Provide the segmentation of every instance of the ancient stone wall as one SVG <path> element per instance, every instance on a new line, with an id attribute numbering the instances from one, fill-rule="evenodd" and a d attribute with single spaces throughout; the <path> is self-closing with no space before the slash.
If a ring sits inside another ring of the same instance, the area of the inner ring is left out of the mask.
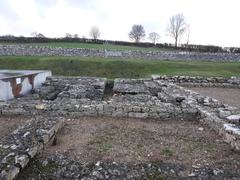
<path id="1" fill-rule="evenodd" d="M 34 46 L 14 45 L 0 45 L 0 56 L 10 56 L 14 55 L 19 56 L 65 56 L 98 57 L 108 57 L 131 58 L 140 58 L 148 60 L 154 59 L 158 60 L 185 60 L 196 61 L 200 60 L 209 61 L 221 61 L 228 62 L 235 61 L 240 62 L 240 54 L 228 53 L 208 53 L 192 52 L 170 51 L 137 51 L 139 50 L 131 51 L 122 51 L 103 49 L 94 49 L 72 48 L 60 48 L 38 47 Z"/>

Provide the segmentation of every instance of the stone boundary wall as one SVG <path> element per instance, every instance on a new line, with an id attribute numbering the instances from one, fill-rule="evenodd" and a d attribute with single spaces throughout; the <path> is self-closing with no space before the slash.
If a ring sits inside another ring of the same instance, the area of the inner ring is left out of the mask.
<path id="1" fill-rule="evenodd" d="M 174 83 L 181 86 L 188 87 L 213 87 L 232 88 L 240 88 L 240 76 L 238 77 L 225 78 L 223 77 L 209 77 L 195 76 L 197 77 L 189 76 L 176 76 L 156 75 L 152 75 L 152 79 L 155 80 L 163 80 L 169 82 Z"/>
<path id="2" fill-rule="evenodd" d="M 108 57 L 131 58 L 138 58 L 147 59 L 152 60 L 150 59 L 163 60 L 180 60 L 199 61 L 197 60 L 204 61 L 211 61 L 236 62 L 240 62 L 240 54 L 230 53 L 208 53 L 194 52 L 172 51 L 138 51 L 140 50 L 132 51 L 121 51 L 113 50 L 95 49 L 73 48 L 61 48 L 39 47 L 35 46 L 15 45 L 0 45 L 0 56 L 70 56 L 93 57 Z"/>

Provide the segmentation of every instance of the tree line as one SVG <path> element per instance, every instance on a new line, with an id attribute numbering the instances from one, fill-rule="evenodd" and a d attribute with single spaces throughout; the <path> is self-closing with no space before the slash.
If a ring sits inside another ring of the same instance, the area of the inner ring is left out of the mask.
<path id="1" fill-rule="evenodd" d="M 170 37 L 174 38 L 174 43 L 175 47 L 177 47 L 179 43 L 179 39 L 186 33 L 188 33 L 187 36 L 187 45 L 189 42 L 189 38 L 190 30 L 189 26 L 186 22 L 185 18 L 183 14 L 176 14 L 169 19 L 169 23 L 167 28 L 167 32 Z M 139 43 L 146 35 L 144 27 L 140 24 L 137 24 L 133 25 L 131 30 L 129 34 L 128 35 L 130 40 L 135 41 L 133 42 Z M 95 26 L 94 25 L 91 29 L 89 34 L 92 39 L 97 39 L 99 38 L 101 33 L 100 32 L 99 28 Z M 155 32 L 150 32 L 148 38 L 153 44 L 156 44 L 159 40 L 160 39 L 160 35 L 159 34 Z"/>
<path id="2" fill-rule="evenodd" d="M 189 42 L 190 29 L 188 24 L 186 22 L 185 18 L 183 14 L 176 14 L 169 19 L 169 23 L 167 29 L 167 31 L 168 35 L 174 39 L 174 43 L 175 47 L 177 47 L 179 43 L 179 39 L 185 34 L 187 33 L 187 45 Z M 137 43 L 141 41 L 146 35 L 144 27 L 140 24 L 137 24 L 133 25 L 131 30 L 129 34 L 128 35 L 130 40 L 131 40 Z M 98 27 L 94 26 L 93 26 L 90 31 L 90 37 L 94 39 L 98 39 L 100 36 L 100 31 Z M 153 44 L 155 44 L 159 41 L 160 37 L 160 35 L 159 34 L 155 32 L 150 32 L 148 38 Z"/>
<path id="3" fill-rule="evenodd" d="M 131 30 L 128 35 L 130 40 L 134 42 L 103 40 L 99 39 L 101 34 L 100 29 L 96 26 L 94 26 L 90 29 L 89 34 L 92 39 L 89 39 L 84 36 L 80 37 L 76 34 L 65 33 L 65 37 L 61 38 L 49 38 L 45 37 L 42 33 L 35 32 L 31 33 L 31 37 L 26 37 L 22 36 L 18 37 L 11 35 L 0 36 L 0 42 L 13 43 L 15 42 L 20 43 L 55 42 L 80 42 L 85 43 L 110 44 L 130 46 L 147 47 L 166 48 L 170 49 L 177 48 L 180 50 L 188 51 L 209 52 L 237 53 L 240 53 L 240 48 L 234 47 L 227 47 L 225 48 L 218 46 L 189 44 L 190 29 L 183 14 L 177 14 L 171 17 L 170 17 L 168 25 L 166 31 L 168 35 L 174 39 L 174 45 L 167 43 L 159 43 L 159 39 L 162 37 L 156 32 L 149 33 L 148 38 L 152 43 L 145 42 L 141 42 L 146 36 L 144 27 L 140 24 L 136 24 L 132 26 Z M 186 43 L 179 45 L 180 40 L 182 36 L 186 36 Z"/>
<path id="4" fill-rule="evenodd" d="M 175 47 L 177 47 L 179 42 L 180 37 L 184 35 L 187 31 L 190 32 L 189 27 L 189 25 L 187 25 L 185 18 L 183 14 L 176 14 L 169 19 L 169 24 L 167 28 L 167 34 L 173 38 L 174 38 L 174 43 Z M 138 42 L 146 36 L 145 31 L 143 26 L 139 24 L 139 25 L 136 24 L 132 26 L 132 29 L 129 34 L 129 38 L 134 41 L 137 42 Z M 159 34 L 155 32 L 151 32 L 148 37 L 151 42 L 155 44 L 160 39 L 160 35 Z M 189 35 L 188 33 L 187 40 L 187 45 L 189 41 Z"/>
<path id="5" fill-rule="evenodd" d="M 187 31 L 190 32 L 189 27 L 186 22 L 185 18 L 183 14 L 176 14 L 169 19 L 169 24 L 167 28 L 167 32 L 170 37 L 174 38 L 174 43 L 176 48 L 178 46 L 180 37 L 184 35 Z M 130 40 L 134 41 L 134 42 L 138 43 L 146 37 L 145 29 L 144 29 L 143 25 L 139 24 L 134 24 L 136 25 L 133 25 L 131 30 L 129 34 L 128 35 Z M 99 28 L 97 26 L 93 26 L 90 30 L 89 34 L 91 38 L 95 40 L 100 38 L 101 33 Z M 149 33 L 148 39 L 154 44 L 156 44 L 160 39 L 160 35 L 156 32 L 153 32 Z M 34 37 L 41 38 L 45 37 L 43 34 L 35 32 L 34 31 L 31 35 Z M 70 33 L 66 33 L 65 36 L 67 38 L 79 38 L 77 34 L 71 35 Z M 189 34 L 188 32 L 187 39 L 187 45 L 189 41 Z"/>

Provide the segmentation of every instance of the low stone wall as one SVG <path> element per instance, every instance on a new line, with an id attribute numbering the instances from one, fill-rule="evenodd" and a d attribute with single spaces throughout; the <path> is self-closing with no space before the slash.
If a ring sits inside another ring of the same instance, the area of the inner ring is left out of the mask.
<path id="1" fill-rule="evenodd" d="M 57 56 L 66 56 L 99 57 L 108 57 L 131 58 L 153 59 L 166 60 L 187 60 L 194 61 L 192 60 L 209 61 L 223 61 L 227 62 L 234 61 L 240 62 L 240 54 L 228 53 L 208 53 L 192 52 L 170 51 L 122 51 L 102 49 L 94 49 L 72 48 L 60 48 L 39 47 L 35 46 L 13 45 L 0 45 L 0 56 Z"/>
<path id="2" fill-rule="evenodd" d="M 78 77 L 66 78 L 62 77 L 58 78 L 48 78 L 48 79 L 41 89 L 37 90 L 33 97 L 29 96 L 14 100 L 10 103 L 4 103 L 0 104 L 0 114 L 7 116 L 12 114 L 19 115 L 46 114 L 76 117 L 87 116 L 104 116 L 125 117 L 148 118 L 152 118 L 164 120 L 175 119 L 182 119 L 183 117 L 190 119 L 194 118 L 197 111 L 183 111 L 183 109 L 173 104 L 165 102 L 161 102 L 155 95 L 158 88 L 160 90 L 157 84 L 154 86 L 151 79 L 139 80 L 116 80 L 113 90 L 116 94 L 109 100 L 103 100 L 106 80 L 105 78 L 83 78 Z M 144 89 L 140 91 L 139 89 Z"/>
<path id="3" fill-rule="evenodd" d="M 198 118 L 199 122 L 205 124 L 210 127 L 223 136 L 224 140 L 232 146 L 236 150 L 240 151 L 240 109 L 238 108 L 229 106 L 221 103 L 215 99 L 209 97 L 203 96 L 193 91 L 189 90 L 185 90 L 183 87 L 177 86 L 173 84 L 170 84 L 162 90 L 167 94 L 167 98 L 159 93 L 159 99 L 163 99 L 166 102 L 172 99 L 174 101 L 181 102 L 181 107 L 190 107 L 198 110 Z"/>
<path id="4" fill-rule="evenodd" d="M 180 85 L 180 86 L 193 87 L 219 87 L 236 88 L 240 88 L 240 77 L 233 77 L 229 78 L 219 77 L 207 77 L 195 76 L 197 77 L 189 76 L 170 76 L 162 75 L 164 76 L 156 75 L 152 75 L 152 79 L 157 80 L 162 80 Z"/>
<path id="5" fill-rule="evenodd" d="M 35 117 L 26 124 L 13 132 L 11 134 L 0 141 L 0 179 L 4 180 L 8 180 L 16 178 L 22 168 L 23 169 L 27 165 L 31 158 L 32 158 L 43 149 L 43 147 L 47 144 L 54 138 L 57 131 L 62 127 L 64 122 L 61 118 L 39 117 Z"/>
<path id="6" fill-rule="evenodd" d="M 185 120 L 192 121 L 197 121 L 210 127 L 223 136 L 223 139 L 228 143 L 236 150 L 240 151 L 240 109 L 223 104 L 215 99 L 201 95 L 190 90 L 187 90 L 166 80 L 156 78 L 146 79 L 116 79 L 113 88 L 114 95 L 108 99 L 104 99 L 106 80 L 105 78 L 71 77 L 49 77 L 41 88 L 26 96 L 6 102 L 0 102 L 0 116 L 21 115 L 35 118 L 31 119 L 28 123 L 0 141 L 0 179 L 12 179 L 18 174 L 20 170 L 26 166 L 30 158 L 34 157 L 43 147 L 53 139 L 57 131 L 63 126 L 64 118 L 74 117 L 77 118 L 84 116 L 91 116 L 96 117 L 101 116 L 122 117 L 141 118 L 145 119 L 150 118 L 159 121 L 166 120 L 170 121 L 175 120 L 176 122 Z"/>

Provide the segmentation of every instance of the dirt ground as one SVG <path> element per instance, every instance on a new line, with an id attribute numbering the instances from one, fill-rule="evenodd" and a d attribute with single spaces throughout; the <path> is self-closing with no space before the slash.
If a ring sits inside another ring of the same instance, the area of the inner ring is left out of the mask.
<path id="1" fill-rule="evenodd" d="M 203 88 L 187 88 L 199 93 L 203 95 L 212 97 L 219 100 L 220 101 L 226 104 L 237 107 L 240 107 L 240 89 L 228 88 L 213 88 L 205 87 Z"/>
<path id="2" fill-rule="evenodd" d="M 20 126 L 24 124 L 28 119 L 24 117 L 19 116 L 21 117 L 0 117 L 0 139 L 7 135 L 8 134 L 12 132 Z"/>
<path id="3" fill-rule="evenodd" d="M 197 122 L 171 121 L 162 121 L 131 119 L 95 118 L 82 118 L 80 119 L 68 120 L 66 126 L 59 133 L 56 146 L 47 147 L 43 155 L 46 156 L 56 153 L 63 154 L 75 160 L 79 160 L 82 162 L 112 161 L 120 163 L 126 162 L 129 163 L 144 163 L 155 162 L 178 163 L 185 165 L 183 166 L 191 167 L 195 166 L 199 167 L 204 166 L 224 167 L 235 171 L 236 172 L 240 171 L 240 155 L 230 149 L 229 145 L 223 142 L 221 138 L 216 133 L 205 127 L 200 126 Z"/>

